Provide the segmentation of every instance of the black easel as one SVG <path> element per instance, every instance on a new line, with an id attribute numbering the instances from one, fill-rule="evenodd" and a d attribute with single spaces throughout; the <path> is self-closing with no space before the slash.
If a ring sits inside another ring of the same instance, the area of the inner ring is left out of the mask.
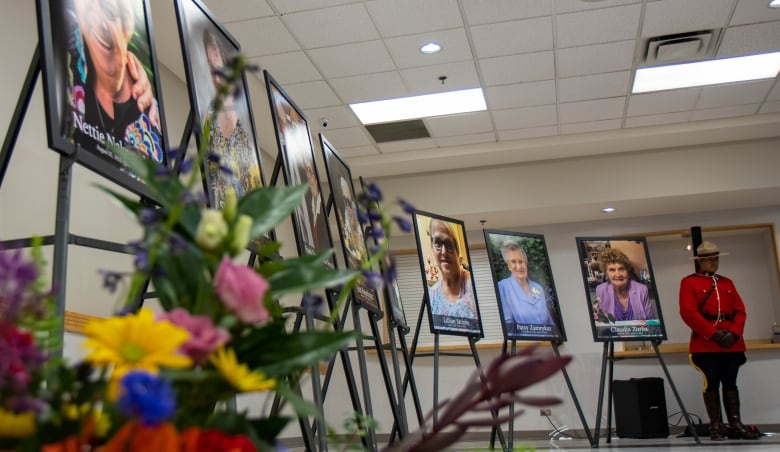
<path id="1" fill-rule="evenodd" d="M 614 341 L 604 342 L 602 359 L 601 374 L 601 379 L 599 388 L 596 424 L 594 439 L 592 443 L 592 447 L 598 447 L 600 435 L 600 426 L 605 383 L 607 383 L 608 398 L 607 403 L 607 443 L 611 443 L 612 390 L 613 371 L 614 361 L 625 359 L 638 359 L 649 358 L 653 356 L 634 356 L 616 357 L 614 351 Z M 697 433 L 693 422 L 681 399 L 663 358 L 658 347 L 661 341 L 659 340 L 651 340 L 654 354 L 658 360 L 662 368 L 680 409 L 697 444 L 702 444 Z"/>
<path id="2" fill-rule="evenodd" d="M 587 437 L 589 444 L 594 445 L 593 437 L 586 420 L 577 396 L 575 392 L 568 373 L 566 367 L 562 367 L 561 371 L 563 375 L 572 400 L 575 405 L 579 417 Z M 508 425 L 508 450 L 513 450 L 514 444 L 514 404 L 509 407 L 510 413 L 510 419 Z M 502 354 L 507 354 L 508 343 L 511 343 L 510 356 L 515 356 L 517 351 L 516 339 L 504 339 L 502 346 Z M 557 358 L 561 358 L 559 348 L 562 343 L 560 340 L 549 341 Z M 496 433 L 500 430 L 500 426 L 495 426 L 491 432 L 491 448 L 494 446 Z"/>
<path id="3" fill-rule="evenodd" d="M 485 378 L 482 372 L 481 365 L 476 346 L 477 337 L 471 336 L 467 337 L 469 343 L 470 353 L 444 352 L 440 352 L 439 347 L 439 333 L 434 333 L 434 348 L 433 353 L 419 353 L 420 357 L 433 356 L 434 360 L 433 415 L 433 420 L 434 426 L 437 422 L 437 412 L 436 408 L 438 404 L 438 392 L 439 356 L 471 356 L 474 360 L 476 368 L 478 369 L 480 378 L 483 383 Z M 417 321 L 416 328 L 412 344 L 410 359 L 402 390 L 404 395 L 410 378 L 412 365 L 414 359 L 417 354 L 417 348 L 423 315 L 427 312 L 425 309 L 426 305 L 427 293 L 423 298 Z M 507 444 L 502 431 L 499 428 L 496 432 L 503 450 L 507 450 Z M 493 418 L 497 417 L 497 411 L 492 411 Z"/>

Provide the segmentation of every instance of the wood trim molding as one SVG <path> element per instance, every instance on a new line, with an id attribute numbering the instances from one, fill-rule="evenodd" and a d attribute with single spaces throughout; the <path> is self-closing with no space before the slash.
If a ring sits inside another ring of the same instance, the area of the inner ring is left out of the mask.
<path id="1" fill-rule="evenodd" d="M 84 326 L 88 320 L 93 319 L 99 319 L 100 317 L 66 310 L 64 317 L 64 330 L 67 332 L 81 334 Z"/>

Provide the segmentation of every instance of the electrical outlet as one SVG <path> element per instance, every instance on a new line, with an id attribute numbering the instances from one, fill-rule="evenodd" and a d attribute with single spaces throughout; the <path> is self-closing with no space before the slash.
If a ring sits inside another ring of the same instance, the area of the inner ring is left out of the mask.
<path id="1" fill-rule="evenodd" d="M 540 411 L 540 416 L 551 416 L 551 408 L 541 408 Z"/>

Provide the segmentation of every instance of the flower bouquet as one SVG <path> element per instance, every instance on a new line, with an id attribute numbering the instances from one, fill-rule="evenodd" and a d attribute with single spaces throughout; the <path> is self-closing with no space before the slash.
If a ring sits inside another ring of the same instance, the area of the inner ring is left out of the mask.
<path id="1" fill-rule="evenodd" d="M 78 451 L 98 446 L 103 451 L 151 450 L 164 451 L 273 450 L 278 435 L 291 419 L 276 410 L 257 419 L 234 409 L 236 395 L 271 390 L 300 417 L 322 416 L 318 408 L 304 400 L 295 389 L 307 372 L 357 337 L 355 333 L 335 330 L 332 322 L 312 331 L 291 331 L 279 297 L 296 294 L 305 300 L 313 290 L 341 287 L 341 295 L 330 315 L 335 318 L 345 297 L 360 277 L 377 280 L 369 270 L 387 251 L 387 242 L 376 248 L 364 271 L 329 269 L 325 264 L 333 250 L 314 255 L 283 259 L 278 256 L 279 243 L 271 239 L 270 230 L 293 213 L 309 186 L 263 187 L 238 196 L 229 191 L 222 209 L 208 208 L 194 190 L 201 178 L 192 168 L 209 159 L 230 176 L 230 169 L 201 147 L 196 158 L 182 161 L 180 175 L 133 154 L 123 158 L 125 167 L 144 182 L 155 202 L 143 202 L 104 188 L 143 225 L 143 238 L 130 244 L 135 256 L 135 270 L 131 275 L 105 271 L 104 284 L 112 290 L 128 279 L 123 306 L 114 317 L 91 320 L 83 327 L 85 358 L 74 366 L 52 358 L 61 348 L 53 338 L 60 338 L 61 319 L 52 318 L 52 301 L 39 278 L 40 261 L 25 261 L 19 253 L 0 253 L 0 449 Z M 246 66 L 240 56 L 232 64 L 214 104 L 217 110 Z M 364 225 L 377 231 L 390 226 L 390 216 L 376 209 L 371 216 L 363 214 Z M 162 309 L 157 315 L 139 302 L 152 289 Z M 372 185 L 372 192 L 361 198 L 364 207 L 377 200 L 378 189 Z M 257 258 L 248 266 L 249 247 Z M 303 309 L 317 309 L 314 303 L 302 303 Z M 207 124 L 202 132 L 204 139 L 209 133 Z"/>

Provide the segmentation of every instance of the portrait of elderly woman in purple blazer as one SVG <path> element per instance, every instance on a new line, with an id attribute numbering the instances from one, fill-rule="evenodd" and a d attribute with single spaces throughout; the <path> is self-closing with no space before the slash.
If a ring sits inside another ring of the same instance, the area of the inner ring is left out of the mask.
<path id="1" fill-rule="evenodd" d="M 596 295 L 599 300 L 599 305 L 603 313 L 611 315 L 614 321 L 647 320 L 657 318 L 649 293 L 648 287 L 634 278 L 633 266 L 629 258 L 623 251 L 615 248 L 606 248 L 599 253 L 598 260 L 602 272 L 606 277 L 606 281 L 596 286 Z"/>

